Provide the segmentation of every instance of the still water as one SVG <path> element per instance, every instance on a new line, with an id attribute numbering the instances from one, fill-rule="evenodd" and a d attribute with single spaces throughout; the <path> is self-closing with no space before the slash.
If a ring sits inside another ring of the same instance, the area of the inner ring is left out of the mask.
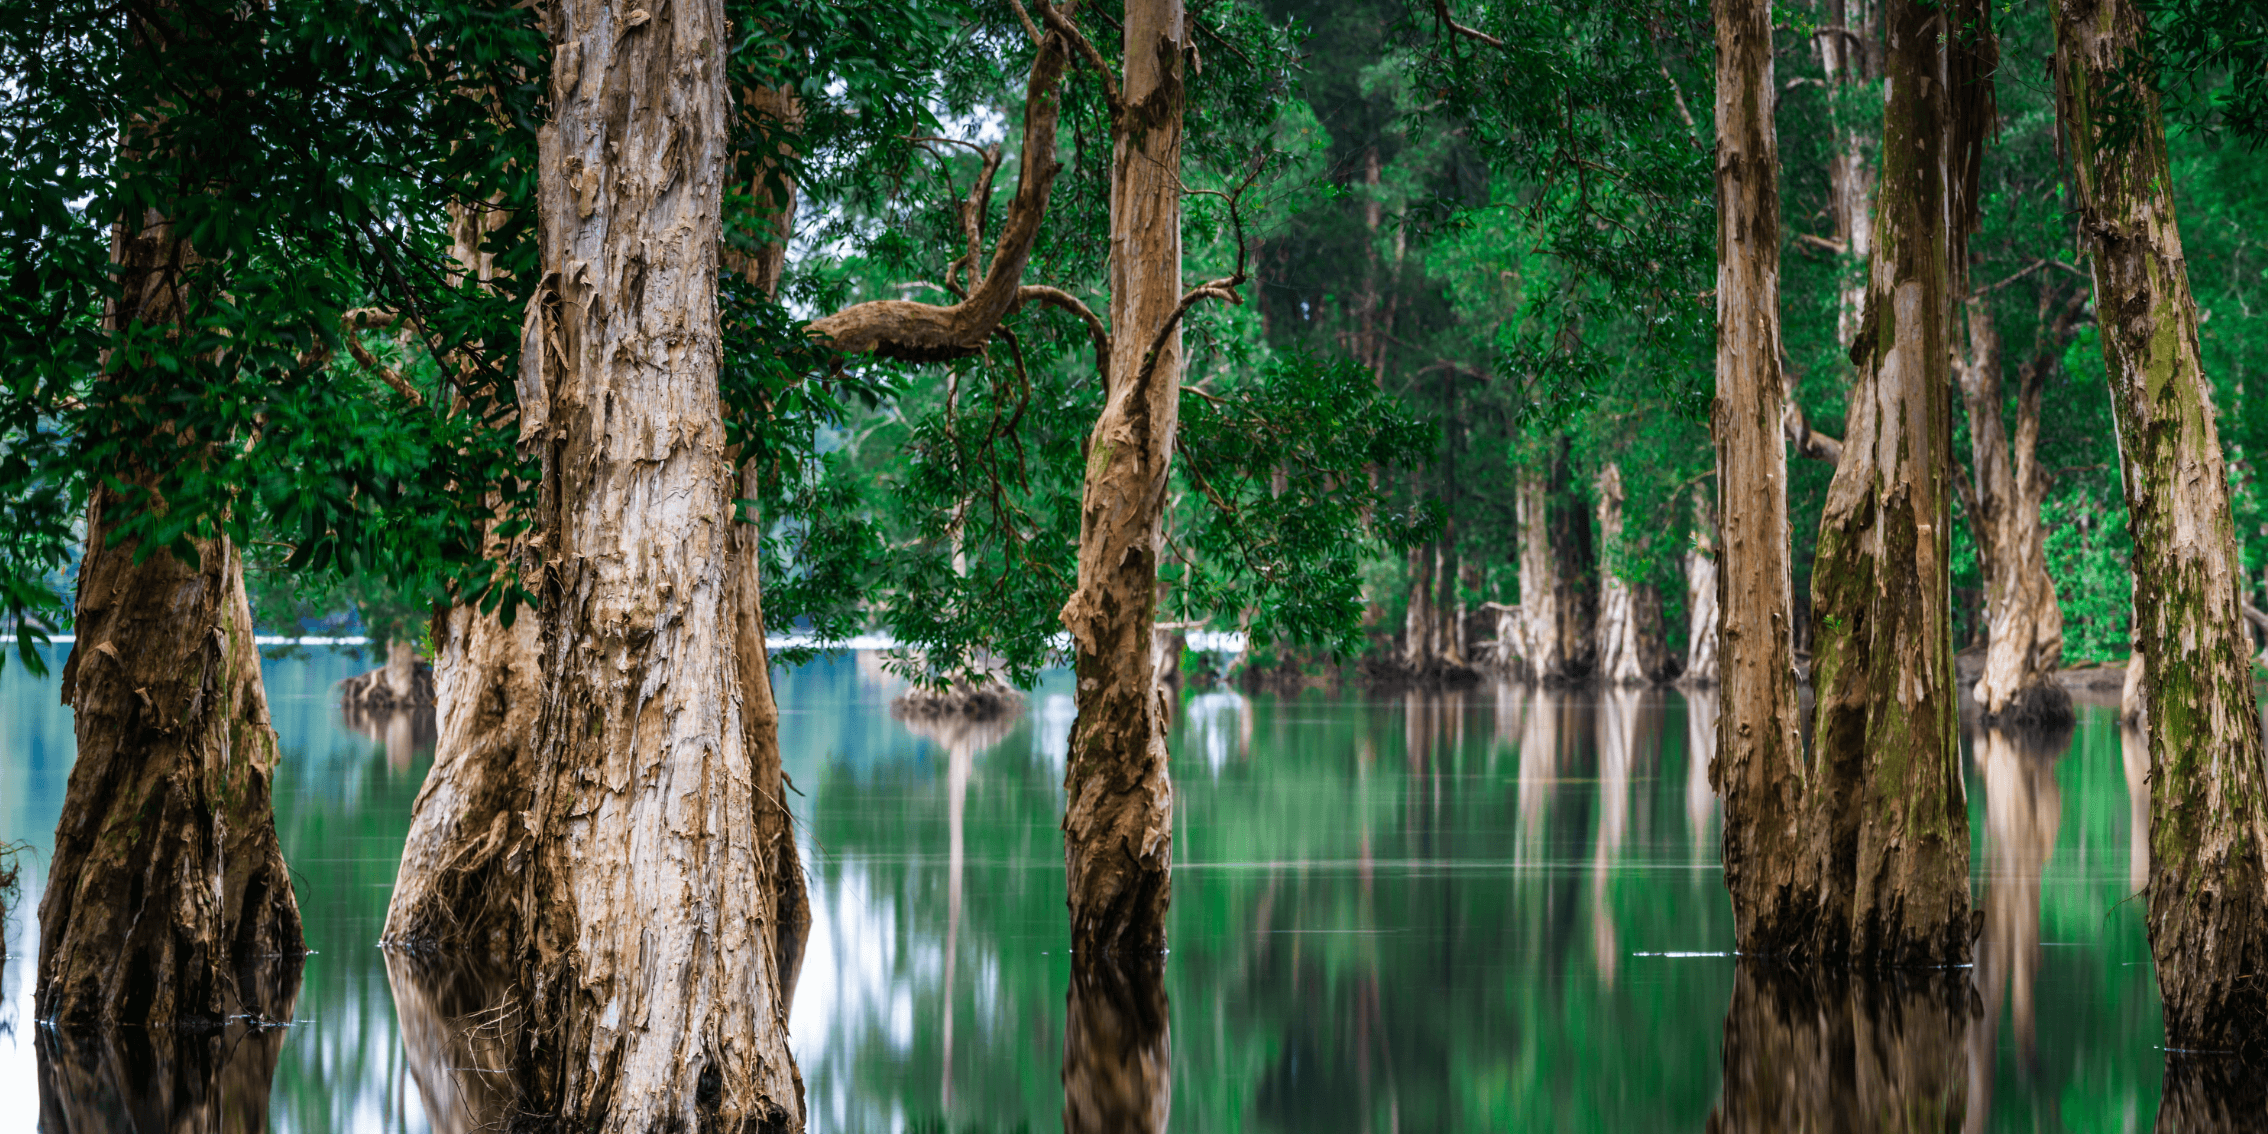
<path id="1" fill-rule="evenodd" d="M 1178 1131 L 1701 1131 L 1716 1107 L 1731 1116 L 1769 1106 L 1772 1081 L 1850 1093 L 1811 1108 L 1958 1102 L 1972 1131 L 2146 1131 L 2156 1119 L 2165 1057 L 2138 890 L 2145 867 L 2139 775 L 2110 708 L 2083 706 L 2077 730 L 2045 751 L 1982 739 L 1965 748 L 1977 894 L 1989 915 L 1976 966 L 1953 986 L 1783 995 L 1734 973 L 1731 912 L 1715 862 L 1719 816 L 1705 777 L 1713 707 L 1672 692 L 1548 695 L 1487 687 L 1459 694 L 1250 697 L 1219 691 L 1184 695 L 1176 723 L 1173 947 L 1163 980 L 1170 1009 L 1171 1127 Z M 816 915 L 790 1023 L 815 1132 L 1060 1129 L 1068 964 L 1059 820 L 1071 696 L 1062 674 L 1035 690 L 1021 716 L 989 726 L 905 724 L 887 712 L 898 687 L 864 654 L 779 672 L 782 731 Z M 377 940 L 414 794 L 430 762 L 430 726 L 348 728 L 329 687 L 367 663 L 319 651 L 266 662 L 269 701 L 283 745 L 276 807 L 311 946 L 292 1028 L 235 1056 L 273 1060 L 267 1128 L 313 1134 L 466 1129 L 466 1117 L 421 1091 Z M 38 1127 L 30 982 L 39 887 L 74 748 L 55 685 L 12 666 L 0 678 L 0 840 L 30 843 L 24 900 L 8 917 L 0 1007 L 0 1132 Z M 237 1092 L 269 1069 L 230 1067 Z"/>

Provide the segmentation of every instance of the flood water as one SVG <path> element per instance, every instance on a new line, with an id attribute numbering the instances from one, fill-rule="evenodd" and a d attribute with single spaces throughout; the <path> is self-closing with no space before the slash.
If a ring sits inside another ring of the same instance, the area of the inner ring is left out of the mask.
<path id="1" fill-rule="evenodd" d="M 1485 687 L 1459 694 L 1248 697 L 1220 690 L 1183 696 L 1176 726 L 1172 950 L 1164 971 L 1174 1131 L 1702 1131 L 1715 1108 L 1729 1129 L 1771 1129 L 1800 1114 L 1814 1127 L 1875 1128 L 1861 1114 L 1965 1112 L 1970 1131 L 2146 1131 L 2156 1122 L 2166 1057 L 2143 923 L 2140 784 L 2111 709 L 2083 706 L 2077 730 L 2045 751 L 1985 739 L 1965 748 L 1976 891 L 1988 917 L 1975 969 L 1880 987 L 1736 977 L 1732 915 L 1716 863 L 1719 815 L 1705 776 L 1713 707 L 1674 692 L 1545 695 Z M 1069 964 L 1059 828 L 1071 689 L 1059 674 L 1032 695 L 1022 716 L 993 726 L 909 729 L 886 710 L 896 689 L 869 657 L 840 656 L 778 674 L 785 748 L 816 915 L 790 1023 L 814 1132 L 1060 1129 Z M 368 737 L 342 722 L 329 686 L 367 663 L 321 652 L 267 661 L 268 695 L 284 750 L 275 799 L 311 947 L 292 1028 L 228 1056 L 267 1065 L 231 1068 L 223 1103 L 256 1118 L 243 1094 L 269 1075 L 267 1128 L 313 1134 L 470 1129 L 467 1116 L 422 1093 L 378 938 L 414 794 L 430 762 L 430 734 L 406 723 Z M 73 752 L 71 720 L 54 686 L 11 665 L 0 679 L 0 839 L 31 843 L 25 896 L 8 918 L 0 1014 L 0 1130 L 34 1130 L 40 1093 L 30 987 L 39 887 Z"/>

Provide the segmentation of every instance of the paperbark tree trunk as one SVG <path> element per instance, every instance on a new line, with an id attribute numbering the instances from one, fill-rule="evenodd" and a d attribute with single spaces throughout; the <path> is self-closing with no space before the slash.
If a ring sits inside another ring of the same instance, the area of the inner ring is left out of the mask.
<path id="1" fill-rule="evenodd" d="M 261 1002 L 258 968 L 304 953 L 298 909 L 275 830 L 270 788 L 278 750 L 266 705 L 239 554 L 225 537 L 198 542 L 194 564 L 160 550 L 135 565 L 136 544 L 111 535 L 120 502 L 110 488 L 95 491 L 78 585 L 75 644 L 62 676 L 64 700 L 74 709 L 77 746 L 41 907 L 38 1018 L 61 1025 L 170 1027 L 289 1009 Z"/>
<path id="2" fill-rule="evenodd" d="M 2074 0 L 2055 6 L 2058 115 L 2070 145 L 2076 222 L 2093 261 L 2097 311 L 2122 454 L 2122 476 L 2135 546 L 2135 627 L 2143 658 L 2151 800 L 2150 928 L 2169 1046 L 2210 1050 L 2259 1043 L 2268 1003 L 2268 869 L 2262 857 L 2268 840 L 2261 729 L 2239 596 L 2240 568 L 2210 384 L 2200 366 L 2197 316 L 2176 221 L 2164 130 L 2154 94 L 2122 85 L 2142 58 L 2146 18 L 2131 2 Z M 2105 120 L 2115 108 L 2128 126 L 2112 136 Z"/>
<path id="3" fill-rule="evenodd" d="M 1688 644 L 1679 684 L 1691 688 L 1705 688 L 1716 685 L 1719 677 L 1719 641 L 1720 637 L 1719 572 L 1717 538 L 1706 487 L 1695 489 L 1693 541 L 1684 561 L 1687 582 Z"/>
<path id="4" fill-rule="evenodd" d="M 519 1068 L 523 1109 L 580 1131 L 801 1129 L 801 1086 L 786 1042 L 772 849 L 766 845 L 742 661 L 732 501 L 740 489 L 723 440 L 716 296 L 728 101 L 719 47 L 729 39 L 722 5 L 711 0 L 627 13 L 594 0 L 568 0 L 553 9 L 552 121 L 540 132 L 542 287 L 533 300 L 521 375 L 522 439 L 543 453 L 542 670 L 517 994 L 531 1021 Z"/>
<path id="5" fill-rule="evenodd" d="M 258 968 L 304 952 L 300 918 L 274 827 L 270 785 L 279 750 L 269 719 L 238 549 L 225 536 L 194 542 L 190 561 L 159 548 L 136 564 L 137 543 L 112 534 L 127 504 L 105 483 L 93 491 L 77 588 L 75 642 L 62 676 L 63 700 L 74 709 L 77 754 L 65 792 L 41 914 L 37 1016 L 54 1024 L 163 1027 L 289 1010 L 289 1003 L 263 1004 Z M 104 317 L 107 331 L 178 326 L 183 319 L 181 274 L 196 263 L 195 249 L 153 210 L 117 223 L 112 252 L 122 289 Z M 156 485 L 156 475 L 131 463 L 115 475 L 144 489 Z M 111 368 L 141 361 L 112 355 Z"/>
<path id="6" fill-rule="evenodd" d="M 1738 950 L 1769 957 L 1799 952 L 1808 938 L 1816 900 L 1817 866 L 1804 854 L 1804 801 L 1808 777 L 1798 727 L 1793 648 L 1779 319 L 1779 204 L 1770 7 L 1764 0 L 1714 0 L 1717 75 L 1718 316 L 1717 391 L 1712 420 L 1722 518 L 1718 740 L 1710 780 L 1724 802 L 1723 863 L 1735 915 Z"/>
<path id="7" fill-rule="evenodd" d="M 2040 347 L 2021 369 L 2014 436 L 2010 438 L 2003 418 L 2002 343 L 1987 303 L 1975 296 L 1965 302 L 1969 349 L 1956 368 L 1971 427 L 1975 507 L 1972 519 L 1985 581 L 1989 633 L 1986 665 L 1973 693 L 1987 721 L 2007 725 L 2052 726 L 2072 719 L 2069 694 L 2055 681 L 2062 650 L 2062 617 L 2053 582 L 2046 569 L 2041 511 L 2048 480 L 2037 459 L 2041 386 L 2067 338 L 2069 312 L 2060 320 L 2051 319 L 2052 287 L 2042 287 Z"/>
<path id="8" fill-rule="evenodd" d="M 1875 248 L 1872 215 L 1875 192 L 1875 169 L 1869 153 L 1877 122 L 1855 90 L 1881 80 L 1881 0 L 1826 0 L 1824 25 L 1813 33 L 1832 106 L 1833 147 L 1828 162 L 1828 205 L 1835 241 L 1843 246 L 1838 283 L 1838 339 L 1848 345 L 1858 334 L 1868 287 L 1868 268 Z"/>
<path id="9" fill-rule="evenodd" d="M 1066 769 L 1066 855 L 1073 947 L 1081 958 L 1162 951 L 1170 886 L 1172 792 L 1165 739 L 1167 712 L 1151 661 L 1162 518 L 1184 360 L 1175 316 L 1181 297 L 1180 169 L 1183 99 L 1182 70 L 1188 35 L 1180 0 L 1133 0 L 1124 11 L 1123 107 L 1116 114 L 1112 170 L 1110 287 L 1111 341 L 1104 408 L 1087 441 L 1076 589 L 1060 616 L 1076 644 L 1077 706 Z"/>
<path id="10" fill-rule="evenodd" d="M 1973 35 L 1976 0 L 1941 10 L 1914 0 L 1887 3 L 1889 96 L 1885 107 L 1882 175 L 1867 312 L 1851 354 L 1859 370 L 1851 392 L 1843 454 L 1828 493 L 1814 568 L 1816 722 L 1813 733 L 1813 854 L 1822 873 L 1820 917 L 1810 951 L 1897 966 L 1965 963 L 1973 936 L 1968 884 L 1970 838 L 1958 754 L 1958 700 L 1953 685 L 1949 584 L 1950 510 L 1949 242 L 1948 166 L 1958 159 L 1948 136 L 1958 97 L 1975 97 L 1976 88 L 1949 86 L 1960 39 Z M 1947 16 L 1961 19 L 1959 35 L 1939 26 Z"/>
<path id="11" fill-rule="evenodd" d="M 1515 502 L 1520 532 L 1519 567 L 1521 601 L 1516 615 L 1520 623 L 1521 657 L 1520 678 L 1538 684 L 1564 674 L 1565 665 L 1560 647 L 1558 589 L 1548 513 L 1549 481 L 1546 471 L 1524 462 L 1515 472 Z"/>
<path id="12" fill-rule="evenodd" d="M 1651 685 L 1661 677 L 1665 664 L 1658 600 L 1649 586 L 1626 579 L 1621 570 L 1625 539 L 1623 506 L 1626 498 L 1618 465 L 1610 462 L 1598 474 L 1595 487 L 1596 507 L 1602 546 L 1601 599 L 1596 628 L 1597 671 L 1602 682 L 1615 688 Z"/>

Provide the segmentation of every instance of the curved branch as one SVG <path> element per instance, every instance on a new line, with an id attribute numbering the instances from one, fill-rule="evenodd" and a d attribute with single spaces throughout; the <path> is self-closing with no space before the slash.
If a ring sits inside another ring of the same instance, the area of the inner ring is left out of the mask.
<path id="1" fill-rule="evenodd" d="M 1110 336 L 1099 317 L 1081 301 L 1062 289 L 1048 286 L 1029 285 L 1019 288 L 1019 302 L 1040 302 L 1065 310 L 1080 319 L 1086 326 L 1095 350 L 1098 370 L 1107 387 Z"/>
<path id="2" fill-rule="evenodd" d="M 945 307 L 898 299 L 863 302 L 812 322 L 807 329 L 845 355 L 873 354 L 881 357 L 919 362 L 952 360 L 978 353 L 1000 321 L 1018 304 L 1020 283 L 1045 212 L 1052 183 L 1061 166 L 1054 158 L 1060 99 L 1057 93 L 1068 59 L 1068 40 L 1057 32 L 1043 39 L 1028 80 L 1019 183 L 1007 210 L 990 267 L 965 300 Z"/>
<path id="3" fill-rule="evenodd" d="M 1792 396 L 1784 402 L 1783 427 L 1789 441 L 1800 456 L 1822 461 L 1832 466 L 1839 464 L 1842 442 L 1838 439 L 1813 430 L 1802 408 Z"/>
<path id="4" fill-rule="evenodd" d="M 1505 44 L 1501 39 L 1456 22 L 1449 11 L 1447 0 L 1434 0 L 1434 7 L 1437 23 L 1455 33 L 1501 49 Z"/>

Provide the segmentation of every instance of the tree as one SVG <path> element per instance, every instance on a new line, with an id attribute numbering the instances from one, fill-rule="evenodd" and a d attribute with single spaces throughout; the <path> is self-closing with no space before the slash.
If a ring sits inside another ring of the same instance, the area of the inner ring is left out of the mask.
<path id="1" fill-rule="evenodd" d="M 2257 1043 L 2268 996 L 2255 975 L 2268 960 L 2268 820 L 2260 724 L 2238 591 L 2239 561 L 2211 388 L 2200 364 L 2198 321 L 2171 195 L 2171 174 L 2158 94 L 2147 84 L 2147 25 L 2135 4 L 2115 1 L 2057 5 L 2055 71 L 2059 118 L 2071 146 L 2073 199 L 2082 240 L 2091 257 L 2107 374 L 2117 418 L 2124 486 L 2135 554 L 2135 632 L 2144 665 L 2150 793 L 2150 930 L 2170 1047 L 2214 1049 Z"/>
<path id="2" fill-rule="evenodd" d="M 1720 714 L 1711 781 L 1725 801 L 1723 848 L 1726 883 L 1732 894 L 1740 950 L 1768 956 L 1801 951 L 1809 927 L 1817 874 L 1802 836 L 1809 779 L 1797 726 L 1787 534 L 1786 455 L 1779 428 L 1782 403 L 1778 319 L 1779 202 L 1770 15 L 1768 4 L 1716 0 L 1719 253 L 1716 436 L 1720 513 Z"/>
<path id="3" fill-rule="evenodd" d="M 582 1128 L 801 1126 L 800 1084 L 786 1042 L 774 919 L 779 863 L 760 838 L 758 775 L 740 674 L 732 529 L 738 485 L 726 448 L 717 303 L 729 92 L 720 56 L 729 31 L 722 2 L 628 12 L 572 1 L 553 11 L 552 115 L 540 138 L 542 276 L 522 368 L 521 437 L 543 454 L 543 698 L 537 719 L 519 994 L 530 1015 L 522 1067 L 524 1108 Z M 684 966 L 673 981 L 654 979 L 656 957 Z"/>

